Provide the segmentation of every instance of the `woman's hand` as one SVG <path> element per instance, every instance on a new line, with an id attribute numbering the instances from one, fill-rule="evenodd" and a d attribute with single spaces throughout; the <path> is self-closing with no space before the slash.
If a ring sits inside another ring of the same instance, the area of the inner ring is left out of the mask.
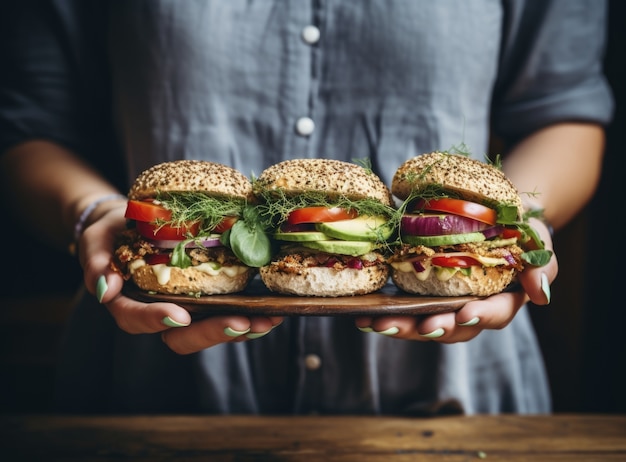
<path id="1" fill-rule="evenodd" d="M 88 291 L 97 297 L 107 308 L 120 328 L 129 334 L 154 333 L 161 332 L 162 339 L 174 352 L 181 354 L 189 354 L 221 343 L 254 339 L 265 335 L 282 322 L 282 317 L 215 316 L 193 321 L 188 311 L 176 304 L 163 302 L 145 303 L 134 300 L 122 294 L 124 280 L 120 274 L 111 269 L 112 251 L 116 234 L 125 228 L 124 211 L 126 207 L 119 203 L 109 204 L 94 212 L 96 219 L 84 231 L 79 244 L 79 259 L 84 272 L 84 280 Z"/>
<path id="2" fill-rule="evenodd" d="M 523 305 L 529 300 L 538 305 L 547 305 L 550 301 L 550 284 L 556 278 L 558 271 L 557 257 L 553 255 L 548 264 L 541 267 L 528 266 L 517 276 L 522 289 L 517 291 L 500 293 L 481 300 L 469 302 L 458 311 L 423 317 L 402 316 L 360 317 L 355 320 L 356 327 L 365 332 L 375 332 L 396 338 L 426 341 L 432 340 L 444 343 L 453 343 L 470 340 L 475 337 L 484 329 L 501 329 L 508 325 Z M 553 250 L 551 237 L 546 225 L 532 218 L 531 225 L 538 231 L 548 250 Z"/>

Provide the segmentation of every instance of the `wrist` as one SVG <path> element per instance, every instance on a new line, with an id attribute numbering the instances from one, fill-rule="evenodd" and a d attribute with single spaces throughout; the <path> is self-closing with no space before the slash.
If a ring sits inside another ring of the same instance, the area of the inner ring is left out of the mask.
<path id="1" fill-rule="evenodd" d="M 77 216 L 72 227 L 73 239 L 69 246 L 69 250 L 70 254 L 75 255 L 77 250 L 78 243 L 85 229 L 96 220 L 98 216 L 101 216 L 100 210 L 106 206 L 110 207 L 113 203 L 118 202 L 126 201 L 128 197 L 119 193 L 110 193 L 91 197 L 88 201 L 80 201 L 80 208 L 77 207 Z"/>

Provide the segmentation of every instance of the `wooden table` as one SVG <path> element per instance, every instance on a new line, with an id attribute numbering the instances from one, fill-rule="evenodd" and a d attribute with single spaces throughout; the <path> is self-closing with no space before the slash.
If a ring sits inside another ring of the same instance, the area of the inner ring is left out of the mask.
<path id="1" fill-rule="evenodd" d="M 100 417 L 78 416 L 0 415 L 0 458 L 7 461 L 22 460 L 52 461 L 57 460 L 95 461 L 122 460 L 145 461 L 340 461 L 499 461 L 626 461 L 626 415 L 484 416 L 458 416 L 431 418 L 341 417 L 159 416 L 112 416 Z"/>

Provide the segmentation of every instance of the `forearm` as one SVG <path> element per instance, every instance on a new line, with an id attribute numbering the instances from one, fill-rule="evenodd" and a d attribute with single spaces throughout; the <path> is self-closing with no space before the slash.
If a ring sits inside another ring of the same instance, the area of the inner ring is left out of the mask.
<path id="1" fill-rule="evenodd" d="M 539 208 L 543 208 L 545 216 L 555 229 L 559 229 L 570 221 L 588 202 L 594 194 L 600 177 L 604 148 L 604 130 L 597 125 L 580 123 L 564 123 L 551 126 L 537 132 L 522 141 L 504 158 L 503 169 L 519 190 L 525 202 Z"/>
<path id="2" fill-rule="evenodd" d="M 91 202 L 107 194 L 118 193 L 117 189 L 70 151 L 54 143 L 46 141 L 30 141 L 14 147 L 0 156 L 1 182 L 4 196 L 16 198 L 8 204 L 14 207 L 16 218 L 28 229 L 36 230 L 39 238 L 60 249 L 66 249 L 73 239 L 74 226 L 80 215 Z M 107 204 L 94 211 L 94 215 L 102 213 Z"/>

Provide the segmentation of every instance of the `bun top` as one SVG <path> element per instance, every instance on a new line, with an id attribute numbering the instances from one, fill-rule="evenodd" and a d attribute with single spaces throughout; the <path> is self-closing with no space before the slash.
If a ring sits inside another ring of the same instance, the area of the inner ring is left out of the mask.
<path id="1" fill-rule="evenodd" d="M 408 198 L 413 191 L 419 191 L 430 185 L 438 185 L 445 191 L 457 193 L 461 198 L 475 202 L 493 205 L 503 203 L 516 206 L 520 219 L 523 211 L 521 198 L 516 188 L 501 170 L 492 165 L 461 155 L 439 152 L 433 152 L 411 158 L 403 163 L 397 170 L 392 180 L 391 190 L 394 195 L 403 200 Z"/>
<path id="2" fill-rule="evenodd" d="M 176 160 L 155 165 L 144 171 L 137 177 L 128 194 L 129 199 L 138 200 L 155 197 L 159 193 L 186 192 L 201 192 L 213 196 L 220 196 L 247 199 L 252 198 L 252 186 L 250 180 L 238 171 L 228 166 L 214 162 L 199 160 Z"/>
<path id="3" fill-rule="evenodd" d="M 354 200 L 369 198 L 375 199 L 388 206 L 392 204 L 390 191 L 377 175 L 356 164 L 332 159 L 294 159 L 283 161 L 269 167 L 261 173 L 254 185 L 255 191 L 280 191 L 289 197 L 307 192 L 314 192 L 326 194 L 329 198 L 341 196 Z"/>

